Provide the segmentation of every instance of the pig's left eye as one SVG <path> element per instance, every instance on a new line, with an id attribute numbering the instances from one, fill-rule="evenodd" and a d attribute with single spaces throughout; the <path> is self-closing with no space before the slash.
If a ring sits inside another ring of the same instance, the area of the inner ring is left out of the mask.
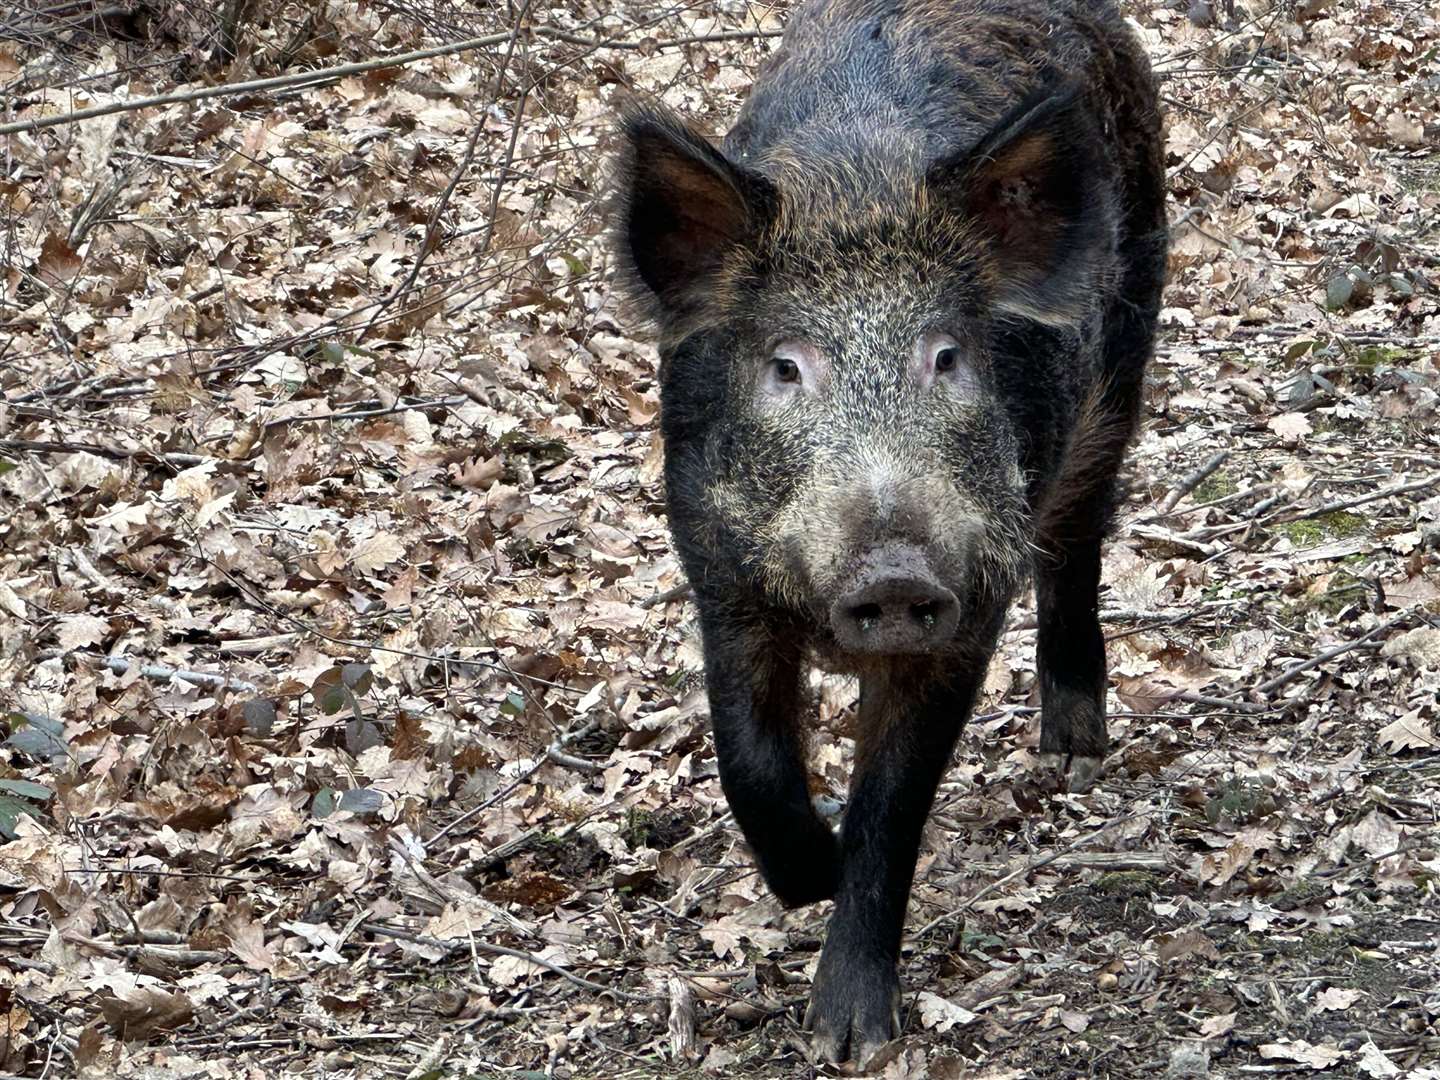
<path id="1" fill-rule="evenodd" d="M 910 368 L 911 376 L 921 388 L 942 387 L 947 394 L 965 399 L 973 398 L 980 389 L 975 368 L 975 359 L 960 342 L 948 334 L 928 331 L 916 340 Z"/>
<path id="2" fill-rule="evenodd" d="M 794 360 L 787 357 L 775 357 L 772 362 L 775 378 L 782 383 L 799 383 L 801 379 L 801 371 L 799 366 Z"/>

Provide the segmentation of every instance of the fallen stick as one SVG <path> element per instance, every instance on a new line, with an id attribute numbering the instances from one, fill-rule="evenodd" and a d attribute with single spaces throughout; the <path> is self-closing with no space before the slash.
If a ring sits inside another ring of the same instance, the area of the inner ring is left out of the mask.
<path id="1" fill-rule="evenodd" d="M 250 693 L 259 693 L 258 685 L 224 675 L 180 669 L 159 665 L 146 665 L 126 657 L 108 656 L 103 657 L 90 653 L 79 652 L 73 655 L 100 661 L 112 671 L 118 674 L 124 674 L 137 667 L 143 677 L 160 681 L 177 679 L 197 685 L 218 689 L 230 689 Z"/>
<path id="2" fill-rule="evenodd" d="M 1333 501 L 1283 520 L 1288 521 L 1306 519 L 1350 509 L 1357 506 L 1392 496 L 1422 490 L 1440 484 L 1440 474 L 1426 478 L 1394 486 L 1352 498 Z"/>
<path id="3" fill-rule="evenodd" d="M 1366 646 L 1379 646 L 1374 638 L 1394 628 L 1411 617 L 1411 612 L 1407 610 L 1366 632 L 1356 639 L 1331 648 L 1307 660 L 1297 663 L 1271 679 L 1255 687 L 1251 692 L 1252 696 L 1263 697 L 1285 685 L 1303 673 L 1347 652 Z"/>
<path id="4" fill-rule="evenodd" d="M 640 994 L 601 984 L 574 974 L 535 954 L 474 939 L 473 934 L 469 944 L 479 951 L 523 960 L 556 974 L 576 985 L 594 992 L 606 994 L 628 1001 L 647 1003 L 667 998 L 652 994 Z M 455 951 L 461 946 L 459 941 L 447 941 L 367 921 L 362 923 L 360 928 L 371 933 L 423 945 L 440 950 L 447 954 Z"/>
<path id="5" fill-rule="evenodd" d="M 0 124 L 0 135 L 28 132 L 113 114 L 158 106 L 304 86 L 433 58 L 490 47 L 508 42 L 515 36 L 512 30 L 450 44 L 359 62 L 236 83 L 203 87 L 94 106 L 56 115 Z M 645 39 L 638 41 L 588 39 L 553 28 L 535 27 L 528 32 L 536 37 L 552 39 L 595 48 L 640 49 L 652 44 L 656 48 L 719 41 L 745 40 L 779 36 L 780 30 L 743 30 L 665 40 Z"/>
<path id="6" fill-rule="evenodd" d="M 1157 515 L 1162 517 L 1169 514 L 1183 497 L 1192 491 L 1217 470 L 1228 458 L 1230 450 L 1221 450 L 1213 455 L 1197 469 L 1184 477 L 1167 495 L 1157 509 Z"/>
<path id="7" fill-rule="evenodd" d="M 1113 817 L 1091 832 L 1081 836 L 1050 854 L 1028 860 L 1021 866 L 978 890 L 957 907 L 932 919 L 911 936 L 918 939 L 937 927 L 964 914 L 982 899 L 1017 878 L 1058 861 L 1097 840 L 1110 830 L 1142 816 L 1138 811 Z"/>

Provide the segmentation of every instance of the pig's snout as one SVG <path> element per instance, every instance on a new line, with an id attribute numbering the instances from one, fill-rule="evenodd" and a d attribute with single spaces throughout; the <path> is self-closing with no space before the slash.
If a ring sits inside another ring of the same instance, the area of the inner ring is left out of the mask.
<path id="1" fill-rule="evenodd" d="M 936 650 L 952 638 L 959 619 L 959 603 L 954 593 L 937 581 L 921 551 L 910 547 L 886 546 L 868 553 L 830 608 L 829 619 L 836 642 L 847 651 L 872 654 L 918 654 Z"/>

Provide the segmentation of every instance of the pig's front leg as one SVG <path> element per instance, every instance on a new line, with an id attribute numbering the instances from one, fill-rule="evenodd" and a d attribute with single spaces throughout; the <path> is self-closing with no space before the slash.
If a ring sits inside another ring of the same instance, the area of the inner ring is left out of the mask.
<path id="1" fill-rule="evenodd" d="M 839 847 L 835 835 L 814 810 L 809 794 L 799 722 L 802 702 L 800 658 L 796 641 L 784 642 L 752 622 L 705 611 L 702 603 L 705 666 L 720 779 L 728 802 L 769 887 L 786 906 L 797 906 L 832 897 L 839 877 Z"/>
<path id="2" fill-rule="evenodd" d="M 908 898 L 925 820 L 984 671 L 984 663 L 938 677 L 901 670 L 862 679 L 857 759 L 842 831 L 842 870 L 828 936 L 818 966 L 806 1021 L 813 1032 L 816 1056 L 834 1062 L 850 1059 L 862 1066 L 880 1046 L 898 1034 L 899 985 L 896 970 Z"/>

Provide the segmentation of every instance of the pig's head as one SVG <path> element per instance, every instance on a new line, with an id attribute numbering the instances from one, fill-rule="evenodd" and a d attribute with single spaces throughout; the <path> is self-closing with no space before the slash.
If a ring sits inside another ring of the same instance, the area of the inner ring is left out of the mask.
<path id="1" fill-rule="evenodd" d="M 1109 217 L 1086 195 L 1084 150 L 1072 138 L 1070 98 L 1062 94 L 1030 103 L 957 155 L 929 161 L 923 141 L 899 129 L 824 134 L 813 148 L 794 141 L 753 153 L 733 137 L 729 156 L 663 109 L 633 108 L 625 118 L 616 247 L 635 292 L 661 330 L 663 415 L 671 512 L 683 554 L 703 560 L 709 574 L 732 574 L 820 630 L 820 651 L 846 658 L 944 653 L 1013 592 L 1029 565 L 1033 537 L 1019 417 L 1007 404 L 991 350 L 997 323 L 1019 318 L 1064 328 L 1082 322 L 1093 300 Z"/>

